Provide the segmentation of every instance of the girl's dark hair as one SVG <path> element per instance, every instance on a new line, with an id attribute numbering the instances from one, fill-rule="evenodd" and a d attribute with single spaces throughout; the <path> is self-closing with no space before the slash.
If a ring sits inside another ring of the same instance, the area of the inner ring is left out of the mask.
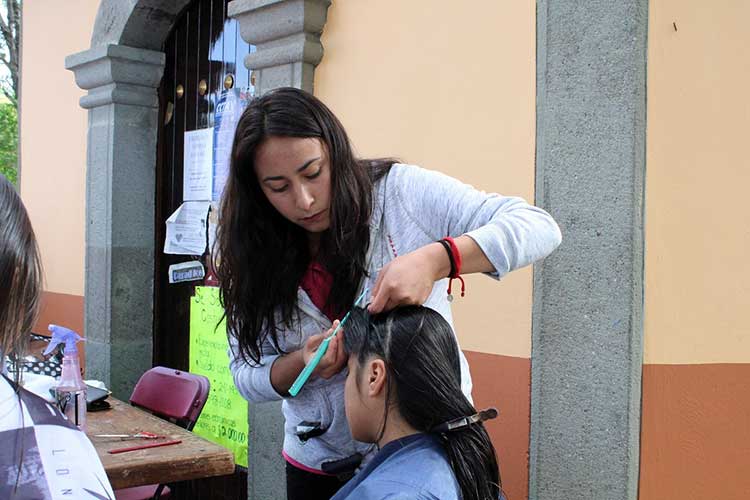
<path id="1" fill-rule="evenodd" d="M 387 371 L 386 416 L 389 405 L 396 405 L 401 415 L 409 425 L 421 432 L 429 432 L 439 424 L 458 418 L 475 414 L 476 410 L 461 391 L 458 347 L 451 327 L 439 313 L 422 306 L 409 306 L 371 317 L 364 309 L 354 309 L 344 336 L 346 351 L 356 355 L 360 368 L 371 355 L 384 359 Z M 460 488 L 463 500 L 478 500 L 497 499 L 501 490 L 498 464 L 494 448 L 482 422 L 462 429 L 441 434 L 441 439 Z"/>
<path id="2" fill-rule="evenodd" d="M 367 270 L 366 256 L 369 245 L 369 219 L 372 212 L 372 182 L 385 174 L 394 160 L 360 160 L 355 157 L 343 126 L 328 108 L 312 95 L 295 88 L 282 88 L 271 91 L 249 103 L 238 123 L 231 153 L 229 177 L 222 198 L 217 243 L 218 247 L 216 268 L 229 333 L 238 341 L 241 355 L 246 362 L 260 363 L 262 343 L 268 339 L 280 353 L 277 331 L 278 322 L 291 326 L 294 317 L 298 286 L 311 259 L 305 230 L 287 220 L 269 203 L 257 180 L 254 166 L 256 150 L 265 139 L 274 136 L 320 139 L 326 149 L 331 172 L 330 228 L 322 234 L 317 258 L 334 277 L 328 305 L 333 311 L 345 311 L 352 305 L 356 291 Z"/>
<path id="3" fill-rule="evenodd" d="M 0 350 L 13 361 L 16 367 L 15 374 L 15 381 L 18 385 L 21 371 L 19 364 L 29 342 L 31 330 L 36 320 L 40 302 L 42 271 L 36 239 L 25 208 L 14 187 L 4 176 L 0 175 Z"/>

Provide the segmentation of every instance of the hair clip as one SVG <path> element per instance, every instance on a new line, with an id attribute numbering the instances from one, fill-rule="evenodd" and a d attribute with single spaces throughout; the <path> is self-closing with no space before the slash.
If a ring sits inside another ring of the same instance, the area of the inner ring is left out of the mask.
<path id="1" fill-rule="evenodd" d="M 440 424 L 433 428 L 431 432 L 440 433 L 455 431 L 464 429 L 473 424 L 480 423 L 497 417 L 499 413 L 497 409 L 493 407 L 491 407 L 470 416 L 462 417 Z"/>

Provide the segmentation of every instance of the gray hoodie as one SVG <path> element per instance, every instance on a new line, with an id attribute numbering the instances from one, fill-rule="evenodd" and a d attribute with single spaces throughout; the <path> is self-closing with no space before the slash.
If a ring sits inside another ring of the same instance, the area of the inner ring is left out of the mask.
<path id="1" fill-rule="evenodd" d="M 476 242 L 496 269 L 489 275 L 497 279 L 514 270 L 528 265 L 552 252 L 561 242 L 560 230 L 550 215 L 519 198 L 485 193 L 443 174 L 409 165 L 395 164 L 387 175 L 374 185 L 373 210 L 370 227 L 369 277 L 364 279 L 360 289 L 373 287 L 379 270 L 397 255 L 404 255 L 448 235 L 455 237 L 467 234 Z M 348 372 L 345 367 L 342 372 L 327 380 L 319 378 L 309 380 L 297 397 L 284 399 L 282 406 L 285 422 L 284 452 L 294 460 L 308 467 L 321 470 L 321 463 L 350 456 L 357 452 L 364 453 L 370 446 L 352 440 L 344 410 L 344 383 Z M 270 379 L 271 367 L 279 354 L 269 342 L 263 346 L 262 365 L 256 366 L 245 363 L 239 355 L 236 343 L 232 339 L 230 351 L 230 366 L 236 386 L 242 396 L 253 404 L 282 399 L 272 386 Z M 280 325 L 279 338 L 280 347 L 288 353 L 301 348 L 307 338 L 329 329 L 332 323 L 313 303 L 303 289 L 298 289 L 298 320 L 291 326 Z M 436 310 L 453 326 L 452 315 L 446 291 L 448 279 L 437 281 L 424 305 Z M 295 434 L 295 428 L 302 421 L 320 422 L 326 432 L 303 443 Z M 462 391 L 470 397 L 472 386 L 468 363 L 461 352 Z"/>

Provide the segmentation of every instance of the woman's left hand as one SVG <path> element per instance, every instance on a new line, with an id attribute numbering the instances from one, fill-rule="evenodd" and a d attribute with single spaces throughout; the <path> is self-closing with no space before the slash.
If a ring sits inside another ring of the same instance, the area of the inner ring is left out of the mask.
<path id="1" fill-rule="evenodd" d="M 438 243 L 432 243 L 402 256 L 397 257 L 382 268 L 379 273 L 373 289 L 371 300 L 368 310 L 373 315 L 403 305 L 422 305 L 428 298 L 433 288 L 435 281 L 448 275 L 450 271 L 450 262 L 442 245 Z"/>

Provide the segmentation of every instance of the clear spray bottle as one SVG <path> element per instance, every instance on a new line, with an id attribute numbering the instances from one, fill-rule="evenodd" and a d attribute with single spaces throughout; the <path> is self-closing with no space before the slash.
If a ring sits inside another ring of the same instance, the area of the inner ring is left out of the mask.
<path id="1" fill-rule="evenodd" d="M 64 327 L 50 324 L 48 328 L 52 335 L 50 343 L 43 355 L 51 354 L 60 344 L 64 344 L 62 372 L 55 390 L 57 406 L 67 419 L 84 431 L 86 430 L 86 386 L 81 377 L 80 365 L 76 343 L 83 340 L 76 332 Z"/>

